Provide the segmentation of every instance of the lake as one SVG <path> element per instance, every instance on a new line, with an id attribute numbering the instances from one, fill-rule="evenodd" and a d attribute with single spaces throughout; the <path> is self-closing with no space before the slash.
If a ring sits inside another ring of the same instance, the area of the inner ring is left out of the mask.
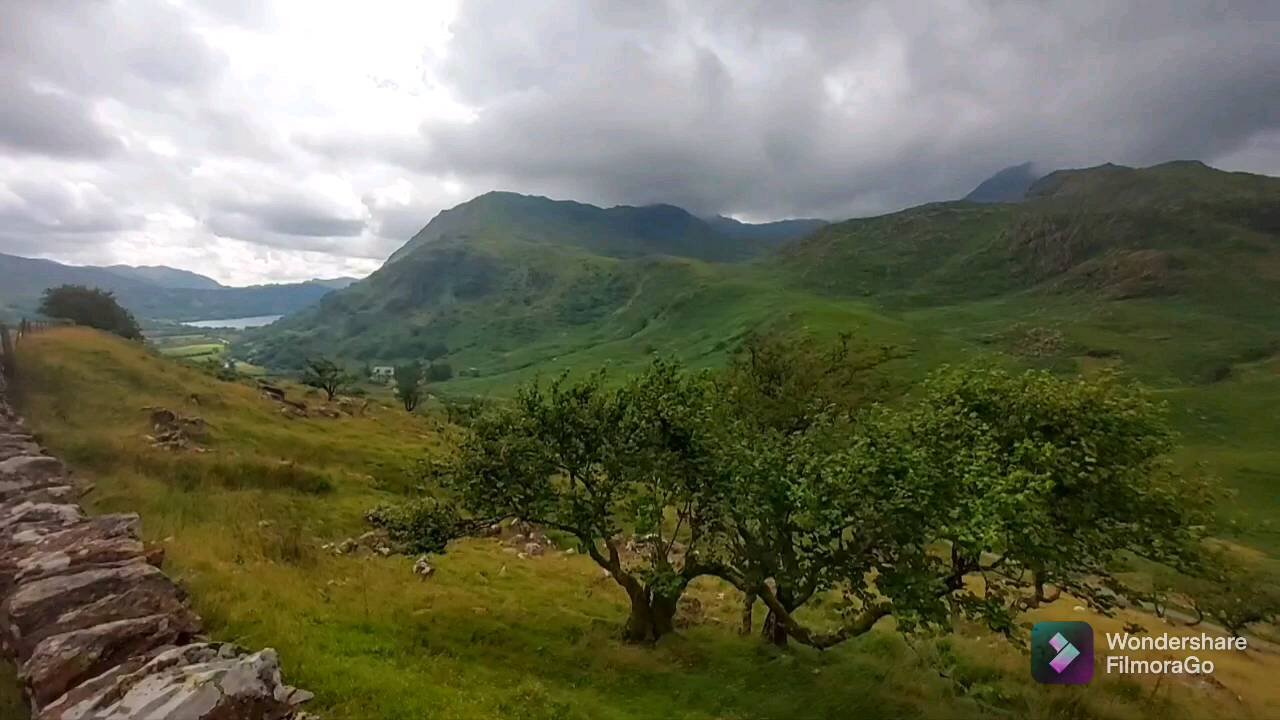
<path id="1" fill-rule="evenodd" d="M 199 328 L 225 328 L 240 329 L 262 327 L 270 324 L 280 319 L 282 315 L 259 316 L 225 319 L 208 320 L 184 322 L 183 325 Z"/>

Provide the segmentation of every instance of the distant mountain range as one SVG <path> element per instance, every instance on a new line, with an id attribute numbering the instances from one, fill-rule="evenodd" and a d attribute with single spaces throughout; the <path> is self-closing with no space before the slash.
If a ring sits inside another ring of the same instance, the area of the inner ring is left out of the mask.
<path id="1" fill-rule="evenodd" d="M 1280 333 L 1280 320 L 1271 309 L 1280 292 L 1280 276 L 1258 268 L 1280 267 L 1280 179 L 1217 170 L 1186 161 L 1139 169 L 1109 165 L 1037 176 L 1028 164 L 1000 172 L 971 195 L 989 202 L 934 203 L 879 217 L 828 223 L 806 220 L 752 226 L 724 218 L 703 219 L 674 206 L 599 208 L 587 204 L 492 192 L 441 213 L 373 275 L 256 335 L 245 348 L 260 363 L 288 368 L 317 353 L 385 364 L 415 358 L 442 343 L 452 350 L 448 360 L 494 382 L 509 382 L 549 366 L 637 363 L 659 348 L 704 363 L 722 355 L 746 332 L 775 325 L 817 328 L 888 322 L 889 314 L 913 308 L 958 308 L 968 303 L 1009 302 L 1005 320 L 1029 308 L 1103 302 L 1113 318 L 1154 303 L 1140 322 L 1152 327 L 1175 322 L 1165 311 L 1262 323 L 1239 338 Z M 1229 347 L 1248 343 L 1234 336 L 1229 342 L 1187 350 L 1200 368 Z"/>
<path id="2" fill-rule="evenodd" d="M 113 265 L 101 269 L 126 277 L 139 280 L 170 289 L 216 289 L 225 287 L 213 279 L 190 271 L 164 266 L 141 266 Z"/>
<path id="3" fill-rule="evenodd" d="M 44 290 L 64 284 L 78 284 L 112 291 L 123 305 L 143 320 L 186 321 L 289 314 L 312 304 L 332 291 L 348 286 L 356 280 L 349 277 L 300 283 L 238 287 L 227 287 L 208 277 L 184 270 L 161 266 L 136 267 L 120 265 L 106 267 L 66 265 L 52 261 L 0 254 L 0 316 L 18 317 L 34 315 Z"/>

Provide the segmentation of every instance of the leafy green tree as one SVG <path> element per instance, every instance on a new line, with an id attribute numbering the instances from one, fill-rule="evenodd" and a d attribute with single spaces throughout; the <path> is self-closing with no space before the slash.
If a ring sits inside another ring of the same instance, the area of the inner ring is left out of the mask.
<path id="1" fill-rule="evenodd" d="M 1273 572 L 1269 572 L 1261 565 L 1243 560 L 1224 550 L 1218 550 L 1205 560 L 1202 573 L 1169 574 L 1157 578 L 1157 582 L 1163 581 L 1163 599 L 1174 596 L 1185 603 L 1197 618 L 1190 624 L 1197 625 L 1206 620 L 1218 624 L 1237 637 L 1255 624 L 1274 623 L 1280 619 L 1280 583 Z"/>
<path id="2" fill-rule="evenodd" d="M 813 537 L 800 538 L 813 529 L 807 516 L 793 505 L 812 477 L 809 473 L 846 440 L 855 412 L 884 391 L 883 383 L 874 371 L 893 355 L 889 348 L 869 349 L 856 344 L 850 334 L 841 335 L 834 343 L 824 344 L 811 337 L 793 337 L 772 334 L 751 336 L 732 358 L 729 366 L 715 381 L 721 417 L 716 426 L 724 430 L 725 448 L 731 452 L 720 460 L 724 466 L 737 468 L 731 497 L 753 497 L 753 502 L 732 505 L 727 510 L 750 536 L 734 538 L 755 551 L 747 564 L 769 579 L 778 602 L 792 612 L 826 587 L 826 565 L 797 552 L 797 541 L 813 546 Z M 763 623 L 763 635 L 776 645 L 786 644 L 788 633 L 771 610 Z M 747 589 L 743 617 L 743 632 L 750 632 L 755 593 Z"/>
<path id="3" fill-rule="evenodd" d="M 431 362 L 426 371 L 427 380 L 431 382 L 441 382 L 446 381 L 452 378 L 454 373 L 450 363 Z"/>
<path id="4" fill-rule="evenodd" d="M 64 285 L 59 287 L 46 289 L 38 311 L 45 316 L 69 320 L 77 324 L 95 328 L 116 334 L 127 339 L 137 340 L 142 338 L 142 333 L 133 315 L 118 304 L 112 292 L 78 285 Z"/>
<path id="5" fill-rule="evenodd" d="M 613 391 L 604 388 L 600 374 L 572 384 L 563 376 L 545 388 L 535 385 L 521 390 L 512 404 L 483 415 L 472 424 L 455 461 L 440 477 L 453 499 L 452 511 L 417 512 L 415 518 L 457 518 L 450 532 L 418 530 L 418 536 L 433 539 L 454 537 L 510 517 L 573 535 L 585 551 L 626 593 L 632 606 L 623 636 L 631 642 L 653 641 L 673 630 L 676 604 L 690 581 L 703 573 L 696 559 L 710 519 L 706 512 L 721 503 L 708 501 L 715 484 L 715 471 L 704 443 L 708 418 L 707 385 L 701 378 L 688 376 L 672 365 L 658 362 L 644 375 Z M 639 543 L 623 540 L 628 531 L 643 540 Z"/>
<path id="6" fill-rule="evenodd" d="M 996 630 L 1012 634 L 1017 613 L 1046 599 L 1046 585 L 1073 593 L 1104 613 L 1131 590 L 1111 570 L 1121 559 L 1134 556 L 1181 568 L 1196 568 L 1213 497 L 1204 482 L 1175 474 L 1169 466 L 1170 433 L 1160 408 L 1141 390 L 1108 380 L 1062 380 L 1045 373 L 1008 374 L 998 370 L 971 370 L 937 372 L 922 388 L 922 400 L 907 412 L 870 411 L 861 416 L 846 447 L 833 449 L 810 432 L 728 445 L 723 457 L 731 475 L 723 548 L 716 573 L 763 600 L 792 638 L 814 647 L 826 648 L 869 630 L 880 618 L 892 614 L 901 630 L 945 626 L 957 615 L 983 621 Z M 810 591 L 839 591 L 845 623 L 835 631 L 819 632 L 804 625 L 794 614 Z M 965 583 L 972 574 L 983 582 Z"/>
<path id="7" fill-rule="evenodd" d="M 300 381 L 305 385 L 319 389 L 325 392 L 327 400 L 331 401 L 340 393 L 354 384 L 355 378 L 334 361 L 323 357 L 307 359 Z"/>
<path id="8" fill-rule="evenodd" d="M 423 373 L 422 366 L 416 362 L 397 366 L 394 372 L 394 379 L 396 387 L 396 394 L 407 412 L 413 412 L 421 401 Z"/>
<path id="9" fill-rule="evenodd" d="M 729 365 L 717 380 L 718 392 L 731 416 L 757 429 L 774 430 L 785 433 L 803 431 L 818 419 L 849 414 L 882 395 L 885 389 L 883 377 L 874 371 L 895 355 L 891 347 L 869 348 L 857 344 L 851 334 L 842 334 L 834 343 L 824 344 L 812 337 L 794 337 L 776 334 L 757 334 L 749 337 L 732 357 Z"/>

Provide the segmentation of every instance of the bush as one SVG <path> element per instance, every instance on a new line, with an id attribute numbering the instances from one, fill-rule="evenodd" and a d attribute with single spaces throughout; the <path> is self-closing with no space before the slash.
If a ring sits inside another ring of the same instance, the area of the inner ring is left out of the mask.
<path id="1" fill-rule="evenodd" d="M 429 382 L 439 382 L 446 381 L 452 378 L 454 373 L 452 367 L 447 363 L 432 363 L 426 371 L 426 377 Z"/>
<path id="2" fill-rule="evenodd" d="M 38 312 L 48 317 L 69 320 L 77 324 L 107 331 L 131 340 L 142 339 L 142 333 L 133 315 L 119 304 L 111 292 L 78 285 L 65 285 L 45 290 Z"/>
<path id="3" fill-rule="evenodd" d="M 458 524 L 459 519 L 452 509 L 431 499 L 421 499 L 398 505 L 382 505 L 366 513 L 366 520 L 372 525 L 386 531 L 389 538 L 407 552 L 416 554 L 441 552 L 453 535 L 452 529 Z"/>

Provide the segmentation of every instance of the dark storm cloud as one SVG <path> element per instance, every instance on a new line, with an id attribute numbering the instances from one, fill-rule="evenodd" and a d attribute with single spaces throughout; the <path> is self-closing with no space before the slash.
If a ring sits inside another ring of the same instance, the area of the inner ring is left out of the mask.
<path id="1" fill-rule="evenodd" d="M 452 21 L 446 4 L 383 0 L 356 5 L 282 0 L 0 0 L 0 250 L 96 262 L 198 262 L 237 282 L 368 271 L 443 208 L 495 188 L 603 203 L 671 202 L 695 211 L 756 217 L 865 215 L 962 195 L 998 168 L 1031 160 L 1045 170 L 1110 162 L 1142 165 L 1180 158 L 1201 159 L 1228 169 L 1280 173 L 1280 3 L 1263 2 L 921 0 L 846 2 L 564 0 L 546 3 L 462 0 Z"/>
<path id="2" fill-rule="evenodd" d="M 1280 5 L 1268 3 L 1085 2 L 1064 3 L 668 3 L 654 12 L 627 11 L 630 6 L 591 2 L 512 6 L 504 2 L 466 2 L 453 28 L 455 35 L 444 80 L 480 112 L 473 125 L 425 125 L 425 149 L 412 157 L 420 167 L 481 175 L 521 189 L 544 189 L 605 202 L 667 201 L 699 209 L 769 215 L 866 213 L 959 194 L 1004 165 L 1031 160 L 1052 168 L 1113 161 L 1142 165 L 1178 158 L 1216 159 L 1280 123 Z"/>

